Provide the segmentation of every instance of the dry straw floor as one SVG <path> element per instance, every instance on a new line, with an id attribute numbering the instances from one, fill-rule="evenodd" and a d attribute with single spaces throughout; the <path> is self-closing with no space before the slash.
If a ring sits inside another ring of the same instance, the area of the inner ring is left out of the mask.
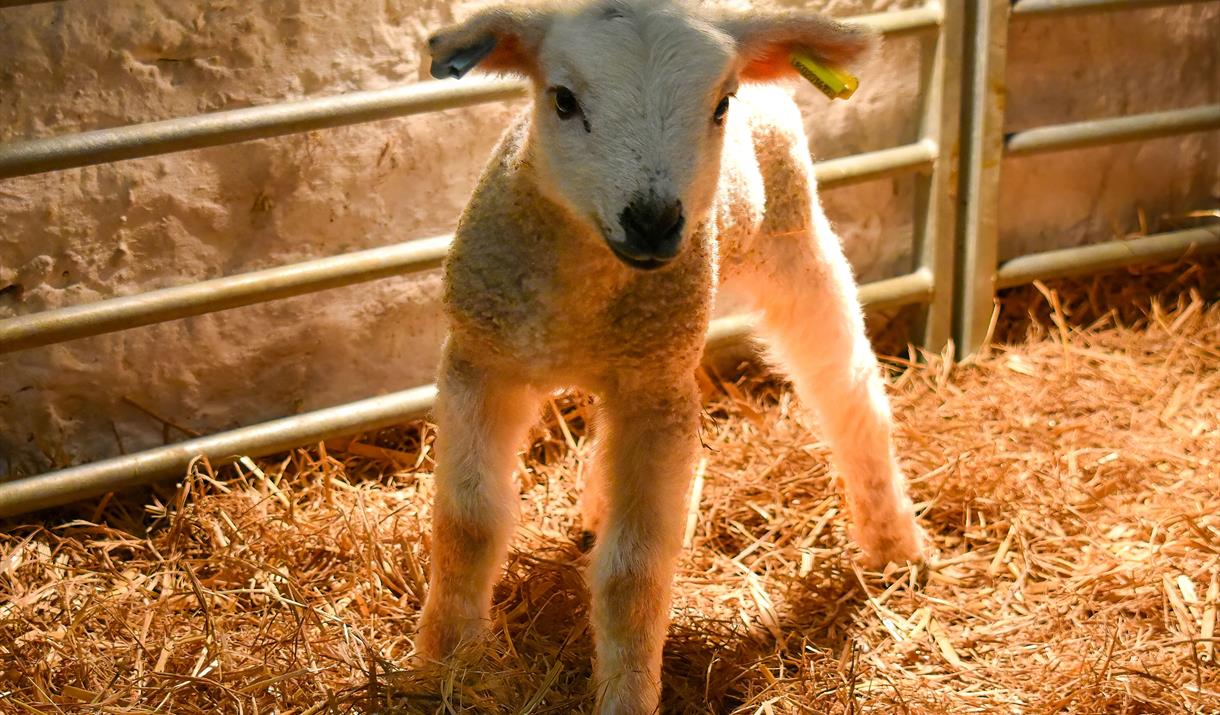
<path id="1" fill-rule="evenodd" d="M 763 378 L 709 379 L 704 466 L 677 582 L 664 669 L 667 712 L 1220 713 L 1215 617 L 1220 600 L 1220 307 L 1188 293 L 1175 305 L 1105 313 L 1112 289 L 1096 282 L 1067 295 L 1030 291 L 1008 299 L 1008 315 L 1041 314 L 1028 341 L 997 348 L 968 365 L 936 359 L 895 373 L 893 389 L 899 444 L 925 524 L 940 554 L 931 569 L 874 574 L 857 568 L 825 448 L 782 385 Z M 519 471 L 522 520 L 505 578 L 497 589 L 494 631 L 478 660 L 449 671 L 405 671 L 427 571 L 432 458 L 429 428 L 402 429 L 216 471 L 201 463 L 183 484 L 58 512 L 42 522 L 9 523 L 0 537 L 0 711 L 7 713 L 98 713 L 587 712 L 591 650 L 575 502 L 585 463 L 585 400 L 568 396 L 552 402 Z M 1011 338 L 1020 322 L 1004 318 L 996 335 Z"/>

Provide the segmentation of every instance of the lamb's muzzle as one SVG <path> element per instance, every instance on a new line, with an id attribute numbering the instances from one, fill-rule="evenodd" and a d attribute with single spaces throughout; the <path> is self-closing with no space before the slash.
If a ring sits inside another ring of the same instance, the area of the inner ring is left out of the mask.
<path id="1" fill-rule="evenodd" d="M 636 197 L 620 214 L 619 222 L 623 230 L 624 240 L 619 241 L 608 235 L 607 242 L 618 257 L 632 267 L 646 270 L 657 268 L 664 265 L 677 256 L 680 251 L 686 223 L 682 202 L 676 199 L 661 199 L 653 195 Z"/>

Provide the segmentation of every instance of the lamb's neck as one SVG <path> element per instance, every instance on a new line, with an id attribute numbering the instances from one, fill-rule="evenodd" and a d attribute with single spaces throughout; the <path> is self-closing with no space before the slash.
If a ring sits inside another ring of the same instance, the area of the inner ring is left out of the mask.
<path id="1" fill-rule="evenodd" d="M 577 244 L 594 247 L 603 241 L 601 231 L 589 218 L 578 215 L 549 187 L 549 183 L 540 176 L 540 162 L 536 159 L 538 153 L 532 131 L 526 126 L 514 165 L 512 180 L 516 186 L 515 192 L 526 204 L 534 207 L 532 214 L 538 231 L 552 235 L 565 244 Z"/>

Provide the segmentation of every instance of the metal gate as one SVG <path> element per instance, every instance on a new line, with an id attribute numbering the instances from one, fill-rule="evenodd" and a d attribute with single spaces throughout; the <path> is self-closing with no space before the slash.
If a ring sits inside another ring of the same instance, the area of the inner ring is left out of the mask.
<path id="1" fill-rule="evenodd" d="M 990 319 L 993 289 L 1041 277 L 1102 268 L 1125 263 L 1132 252 L 1152 258 L 1178 255 L 1186 245 L 1220 245 L 1220 230 L 1202 229 L 1127 242 L 1026 256 L 995 268 L 995 210 L 999 153 L 1032 152 L 1220 126 L 1220 106 L 1035 130 L 1003 139 L 1001 101 L 986 82 L 1002 74 L 1009 0 L 945 0 L 914 9 L 855 17 L 847 21 L 891 36 L 916 35 L 921 41 L 919 139 L 910 144 L 814 164 L 823 190 L 904 173 L 916 173 L 915 258 L 911 273 L 861 286 L 861 300 L 869 309 L 922 305 L 913 332 L 918 342 L 934 348 L 945 344 L 956 330 L 959 345 L 977 345 L 979 316 Z M 0 145 L 0 179 L 22 176 L 418 114 L 527 96 L 526 85 L 507 81 L 467 80 L 460 83 L 428 83 L 298 101 Z M 0 354 L 437 268 L 442 261 L 452 236 L 441 236 L 7 319 L 0 322 Z M 425 386 L 0 484 L 0 517 L 27 512 L 179 475 L 201 454 L 214 462 L 268 454 L 337 436 L 373 430 L 426 415 L 436 395 L 435 386 Z M 1097 7 L 1171 4 L 1141 0 L 1024 0 L 1011 9 L 1014 15 L 1061 12 Z M 715 320 L 708 334 L 709 347 L 738 341 L 750 333 L 750 315 Z M 964 129 L 961 164 L 965 191 L 958 195 L 959 125 Z M 0 0 L 0 8 L 32 4 L 29 0 Z M 954 290 L 954 274 L 962 276 L 962 291 Z"/>
<path id="2" fill-rule="evenodd" d="M 967 62 L 963 104 L 962 191 L 963 203 L 959 239 L 957 298 L 955 302 L 955 337 L 960 356 L 971 354 L 984 345 L 992 325 L 996 290 L 1040 280 L 1092 273 L 1148 261 L 1176 259 L 1190 250 L 1220 250 L 1220 225 L 1030 254 L 998 263 L 999 195 L 1003 159 L 1220 128 L 1220 104 L 1139 115 L 1048 126 L 1006 135 L 1003 130 L 1005 98 L 1004 93 L 1009 23 L 1026 18 L 1190 4 L 1210 0 L 973 0 L 967 2 Z"/>

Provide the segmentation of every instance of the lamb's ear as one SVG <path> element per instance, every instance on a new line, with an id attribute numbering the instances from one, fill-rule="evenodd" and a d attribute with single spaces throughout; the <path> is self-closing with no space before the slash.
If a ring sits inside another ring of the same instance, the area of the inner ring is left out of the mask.
<path id="1" fill-rule="evenodd" d="M 432 59 L 430 73 L 436 79 L 461 78 L 477 65 L 484 71 L 530 76 L 537 72 L 537 53 L 550 22 L 550 13 L 543 7 L 516 7 L 505 5 L 482 10 L 463 23 L 443 29 L 429 38 L 429 49 Z"/>
<path id="2" fill-rule="evenodd" d="M 741 77 L 743 81 L 771 81 L 795 75 L 796 71 L 790 61 L 791 54 L 798 51 L 806 53 L 835 66 L 849 66 L 878 45 L 878 37 L 873 32 L 841 23 L 812 12 L 798 11 L 761 12 L 728 16 L 721 23 L 722 28 L 736 40 L 742 63 Z"/>

